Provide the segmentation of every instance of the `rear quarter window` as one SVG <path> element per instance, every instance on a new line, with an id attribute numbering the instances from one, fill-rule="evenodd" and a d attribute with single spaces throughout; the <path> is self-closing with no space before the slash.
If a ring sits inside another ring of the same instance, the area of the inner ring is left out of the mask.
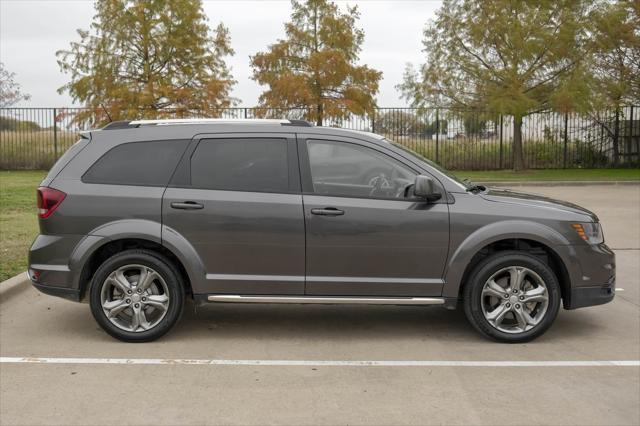
<path id="1" fill-rule="evenodd" d="M 79 152 L 86 147 L 89 141 L 85 139 L 81 139 L 75 143 L 58 159 L 50 170 L 43 182 L 49 182 L 55 178 L 71 161 Z"/>
<path id="2" fill-rule="evenodd" d="M 83 175 L 82 181 L 87 183 L 148 186 L 166 186 L 187 145 L 188 140 L 167 140 L 165 141 L 156 141 L 134 142 L 119 145 L 110 150 L 97 160 Z"/>

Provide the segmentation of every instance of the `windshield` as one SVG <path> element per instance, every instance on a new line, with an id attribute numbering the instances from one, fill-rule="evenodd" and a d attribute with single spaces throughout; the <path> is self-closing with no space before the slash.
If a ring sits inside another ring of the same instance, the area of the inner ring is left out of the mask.
<path id="1" fill-rule="evenodd" d="M 470 186 L 469 183 L 461 180 L 456 176 L 454 174 L 418 153 L 401 144 L 385 139 L 385 141 L 402 150 L 406 153 L 418 160 L 427 164 L 437 170 L 441 173 L 457 183 L 467 190 Z"/>

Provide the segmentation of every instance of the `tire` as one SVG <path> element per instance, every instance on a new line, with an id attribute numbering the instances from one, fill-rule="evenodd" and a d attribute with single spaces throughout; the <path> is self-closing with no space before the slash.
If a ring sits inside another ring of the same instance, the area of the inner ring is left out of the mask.
<path id="1" fill-rule="evenodd" d="M 100 266 L 94 275 L 91 283 L 89 300 L 92 314 L 100 326 L 110 335 L 120 340 L 128 342 L 148 342 L 159 338 L 168 332 L 179 320 L 183 312 L 185 293 L 181 275 L 170 261 L 156 252 L 141 249 L 125 250 L 109 258 Z"/>
<path id="2" fill-rule="evenodd" d="M 529 253 L 517 251 L 504 251 L 493 254 L 482 260 L 474 269 L 463 290 L 464 311 L 469 322 L 481 333 L 491 339 L 506 343 L 521 343 L 533 340 L 543 334 L 552 324 L 558 313 L 561 300 L 561 290 L 556 276 L 548 265 Z M 519 281 L 522 287 L 518 291 Z M 500 288 L 493 286 L 495 282 Z"/>

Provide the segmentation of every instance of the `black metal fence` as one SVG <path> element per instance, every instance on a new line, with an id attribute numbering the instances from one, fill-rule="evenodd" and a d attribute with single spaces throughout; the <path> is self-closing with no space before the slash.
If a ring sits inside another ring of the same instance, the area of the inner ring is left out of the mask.
<path id="1" fill-rule="evenodd" d="M 324 125 L 378 133 L 406 146 L 450 169 L 486 170 L 513 168 L 513 117 L 485 112 L 443 109 L 377 108 L 375 114 L 359 115 L 344 113 L 343 117 L 326 119 Z M 522 131 L 525 165 L 529 168 L 583 168 L 636 167 L 640 165 L 640 106 L 626 106 L 617 110 L 601 111 L 587 114 L 544 112 L 529 115 L 523 119 Z M 47 169 L 78 139 L 78 131 L 92 127 L 90 120 L 79 119 L 90 110 L 82 108 L 0 108 L 0 169 Z M 313 109 L 226 108 L 216 115 L 223 118 L 277 118 L 308 119 L 315 116 Z M 185 115 L 165 111 L 164 117 Z"/>

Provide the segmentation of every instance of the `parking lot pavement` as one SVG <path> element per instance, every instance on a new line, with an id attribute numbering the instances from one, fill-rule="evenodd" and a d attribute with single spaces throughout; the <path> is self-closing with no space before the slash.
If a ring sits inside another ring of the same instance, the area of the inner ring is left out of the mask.
<path id="1" fill-rule="evenodd" d="M 0 357 L 80 358 L 64 364 L 0 363 L 0 424 L 437 424 L 640 424 L 640 366 L 518 366 L 517 361 L 579 361 L 640 360 L 640 187 L 517 188 L 573 201 L 595 211 L 603 222 L 607 242 L 616 249 L 618 286 L 625 289 L 608 305 L 573 311 L 562 311 L 553 327 L 539 339 L 528 344 L 507 345 L 488 342 L 470 328 L 462 312 L 420 307 L 219 305 L 196 308 L 189 304 L 179 325 L 161 341 L 144 344 L 125 344 L 109 338 L 94 322 L 87 306 L 45 296 L 28 287 L 0 300 Z M 186 365 L 167 362 L 153 364 L 158 359 L 310 361 L 299 365 Z M 502 366 L 411 366 L 401 361 L 500 361 Z M 321 361 L 350 361 L 400 361 L 398 366 L 326 366 Z M 150 360 L 150 365 L 117 365 L 104 358 Z M 91 358 L 101 358 L 102 365 L 81 364 Z"/>

